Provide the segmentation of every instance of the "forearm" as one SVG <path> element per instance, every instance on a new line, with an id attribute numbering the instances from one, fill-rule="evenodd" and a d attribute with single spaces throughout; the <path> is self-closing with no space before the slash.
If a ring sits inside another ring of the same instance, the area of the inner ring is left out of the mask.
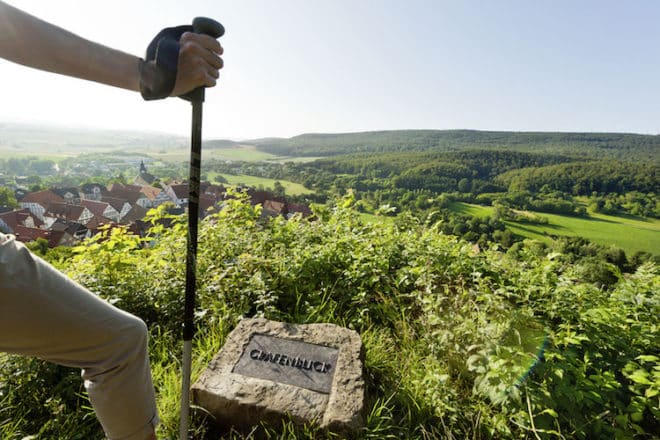
<path id="1" fill-rule="evenodd" d="M 86 40 L 61 28 L 50 24 L 10 6 L 0 1 L 0 57 L 21 64 L 35 68 L 97 82 L 139 92 L 138 57 Z"/>

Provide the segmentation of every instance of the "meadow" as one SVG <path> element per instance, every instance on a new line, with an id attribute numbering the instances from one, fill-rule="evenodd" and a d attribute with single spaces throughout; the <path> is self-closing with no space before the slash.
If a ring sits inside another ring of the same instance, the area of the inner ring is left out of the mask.
<path id="1" fill-rule="evenodd" d="M 255 147 L 247 145 L 237 145 L 232 147 L 222 148 L 203 148 L 202 153 L 202 160 L 207 160 L 211 159 L 250 162 L 277 160 L 277 156 L 256 150 Z M 150 156 L 165 162 L 185 162 L 189 160 L 190 155 L 190 151 L 189 147 L 179 147 L 175 148 L 159 148 L 151 150 L 149 149 L 143 150 Z"/>
<path id="2" fill-rule="evenodd" d="M 253 187 L 274 188 L 275 182 L 279 182 L 285 188 L 285 194 L 291 196 L 309 194 L 314 192 L 297 183 L 283 180 L 279 180 L 245 175 L 236 175 L 221 173 L 209 172 L 207 175 L 209 181 L 215 181 L 215 177 L 219 175 L 226 179 L 229 184 L 233 186 L 238 185 L 245 185 Z"/>
<path id="3" fill-rule="evenodd" d="M 595 213 L 591 213 L 585 218 L 543 213 L 533 213 L 548 219 L 548 224 L 519 223 L 508 221 L 504 223 L 515 233 L 523 237 L 550 243 L 553 235 L 582 237 L 601 245 L 610 246 L 614 245 L 622 249 L 629 255 L 642 251 L 657 253 L 660 249 L 660 220 L 629 216 L 614 216 Z M 480 217 L 484 217 L 493 214 L 495 208 L 459 202 L 454 202 L 449 206 L 453 212 Z"/>

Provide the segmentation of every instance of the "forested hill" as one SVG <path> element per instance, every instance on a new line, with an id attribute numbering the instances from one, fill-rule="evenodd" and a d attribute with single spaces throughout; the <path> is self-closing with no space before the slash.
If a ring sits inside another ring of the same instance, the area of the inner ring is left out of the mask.
<path id="1" fill-rule="evenodd" d="M 552 132 L 506 132 L 463 130 L 396 130 L 353 133 L 329 134 L 305 134 L 286 139 L 277 138 L 261 139 L 247 142 L 268 153 L 284 156 L 329 156 L 365 152 L 398 152 L 429 151 L 437 152 L 456 151 L 467 149 L 502 149 L 532 152 L 546 152 L 561 153 L 584 157 L 591 156 L 635 160 L 647 160 L 658 161 L 660 153 L 660 135 L 647 135 L 620 133 L 574 133 Z"/>

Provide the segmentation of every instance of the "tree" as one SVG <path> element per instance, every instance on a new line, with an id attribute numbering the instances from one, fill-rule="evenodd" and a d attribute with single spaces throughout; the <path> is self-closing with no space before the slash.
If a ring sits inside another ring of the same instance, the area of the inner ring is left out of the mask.
<path id="1" fill-rule="evenodd" d="M 49 249 L 48 246 L 48 242 L 46 239 L 39 237 L 34 241 L 27 243 L 27 247 L 34 252 L 42 256 L 46 255 Z"/>
<path id="2" fill-rule="evenodd" d="M 6 206 L 10 208 L 16 208 L 19 206 L 13 191 L 7 187 L 0 187 L 0 206 Z"/>
<path id="3" fill-rule="evenodd" d="M 216 174 L 214 177 L 214 181 L 217 183 L 223 184 L 227 184 L 228 182 L 226 178 L 220 174 Z"/>
<path id="4" fill-rule="evenodd" d="M 463 178 L 459 180 L 458 185 L 458 191 L 462 193 L 469 193 L 472 187 L 471 183 L 467 178 Z"/>

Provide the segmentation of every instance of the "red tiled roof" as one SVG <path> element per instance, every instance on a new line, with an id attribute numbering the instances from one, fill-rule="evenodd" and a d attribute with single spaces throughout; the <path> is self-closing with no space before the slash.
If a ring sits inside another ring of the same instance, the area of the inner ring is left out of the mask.
<path id="1" fill-rule="evenodd" d="M 52 191 L 48 190 L 44 190 L 46 191 L 41 191 L 29 193 L 21 199 L 21 203 L 36 203 L 46 208 L 49 204 L 54 203 L 64 203 L 65 199 L 61 197 Z"/>
<path id="2" fill-rule="evenodd" d="M 119 212 L 123 209 L 124 204 L 127 203 L 127 199 L 113 197 L 109 197 L 103 196 L 105 197 L 102 197 L 101 201 L 107 203 Z"/>
<path id="3" fill-rule="evenodd" d="M 19 241 L 26 242 L 34 241 L 38 238 L 45 238 L 49 235 L 49 231 L 36 228 L 29 228 L 21 225 L 17 225 L 14 229 L 14 234 Z"/>
<path id="4" fill-rule="evenodd" d="M 202 213 L 204 213 L 210 208 L 215 205 L 216 201 L 217 203 L 217 199 L 214 195 L 206 194 L 200 194 L 199 201 L 199 208 Z"/>
<path id="5" fill-rule="evenodd" d="M 109 184 L 107 188 L 108 192 L 119 191 L 123 190 L 124 186 L 123 184 L 115 182 L 116 183 Z"/>
<path id="6" fill-rule="evenodd" d="M 62 240 L 67 233 L 66 231 L 50 231 L 51 233 L 49 239 L 48 237 L 49 243 L 49 248 L 53 248 L 61 244 Z"/>
<path id="7" fill-rule="evenodd" d="M 226 192 L 226 188 L 222 185 L 216 185 L 209 182 L 202 182 L 200 185 L 201 193 L 214 195 L 219 198 L 223 196 Z"/>
<path id="8" fill-rule="evenodd" d="M 66 233 L 63 231 L 51 231 L 35 228 L 30 228 L 20 225 L 15 228 L 14 233 L 17 239 L 18 240 L 25 243 L 37 240 L 38 238 L 42 238 L 48 241 L 48 246 L 51 248 L 58 246 Z"/>
<path id="9" fill-rule="evenodd" d="M 95 230 L 100 226 L 98 225 L 104 224 L 110 220 L 104 217 L 95 215 L 93 218 L 84 225 L 91 231 Z"/>
<path id="10" fill-rule="evenodd" d="M 119 199 L 127 201 L 131 205 L 135 204 L 143 195 L 141 192 L 130 191 L 125 189 L 123 190 L 112 190 L 108 192 L 107 196 L 102 197 L 101 201 L 107 201 L 106 198 L 112 198 Z"/>
<path id="11" fill-rule="evenodd" d="M 129 192 L 138 193 L 141 191 L 141 186 L 137 185 L 133 185 L 127 184 L 125 185 L 124 186 L 124 190 Z"/>
<path id="12" fill-rule="evenodd" d="M 19 211 L 11 211 L 0 214 L 0 218 L 7 226 L 13 230 L 20 222 L 19 217 L 19 213 L 22 213 L 28 209 L 24 209 Z"/>
<path id="13" fill-rule="evenodd" d="M 132 206 L 131 210 L 122 218 L 122 223 L 130 223 L 138 220 L 142 220 L 145 217 L 148 210 L 136 204 Z"/>
<path id="14" fill-rule="evenodd" d="M 156 198 L 162 191 L 161 189 L 151 186 L 143 186 L 140 191 L 148 198 L 151 200 L 155 200 Z"/>
<path id="15" fill-rule="evenodd" d="M 137 185 L 123 184 L 116 182 L 114 183 L 113 183 L 107 187 L 109 193 L 110 192 L 117 192 L 115 191 L 126 192 L 137 193 L 141 191 L 141 186 Z"/>
<path id="16" fill-rule="evenodd" d="M 26 208 L 24 209 L 11 211 L 0 214 L 0 219 L 6 224 L 13 230 L 18 224 L 23 225 L 26 220 L 31 217 L 36 225 L 40 226 L 43 222 L 31 214 L 31 212 Z"/>
<path id="17" fill-rule="evenodd" d="M 61 217 L 67 220 L 79 220 L 85 208 L 79 205 L 74 205 L 63 203 L 51 203 L 47 208 L 45 214 L 49 216 Z"/>
<path id="18" fill-rule="evenodd" d="M 184 199 L 188 198 L 189 194 L 188 184 L 186 183 L 184 184 L 176 184 L 170 185 L 170 187 L 176 196 L 176 197 L 180 199 Z"/>

